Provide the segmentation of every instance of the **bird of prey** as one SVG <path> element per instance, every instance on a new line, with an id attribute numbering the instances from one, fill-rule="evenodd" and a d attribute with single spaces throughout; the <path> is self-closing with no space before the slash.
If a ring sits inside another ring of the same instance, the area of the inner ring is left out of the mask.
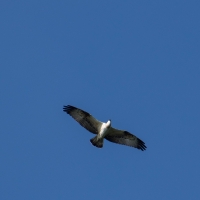
<path id="1" fill-rule="evenodd" d="M 79 124 L 92 133 L 97 134 L 94 138 L 90 139 L 90 142 L 95 146 L 99 148 L 103 148 L 103 144 L 104 138 L 111 142 L 129 146 L 134 147 L 143 151 L 144 150 L 146 149 L 145 143 L 134 135 L 126 131 L 116 129 L 111 126 L 111 120 L 107 120 L 109 121 L 105 123 L 99 121 L 87 112 L 85 111 L 70 105 L 62 107 L 64 112 L 65 112 L 75 119 Z"/>

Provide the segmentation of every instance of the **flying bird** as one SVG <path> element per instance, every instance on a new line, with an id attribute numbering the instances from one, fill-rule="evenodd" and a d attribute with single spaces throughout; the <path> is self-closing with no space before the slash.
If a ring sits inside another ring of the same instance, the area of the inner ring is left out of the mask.
<path id="1" fill-rule="evenodd" d="M 89 141 L 95 146 L 99 148 L 103 147 L 104 138 L 111 142 L 137 148 L 138 149 L 142 150 L 142 151 L 146 149 L 145 143 L 134 135 L 128 132 L 129 131 L 120 130 L 116 129 L 111 126 L 111 120 L 109 120 L 105 123 L 99 121 L 92 116 L 92 115 L 85 111 L 70 105 L 62 107 L 64 112 L 65 112 L 75 119 L 79 124 L 92 133 L 97 135 Z"/>

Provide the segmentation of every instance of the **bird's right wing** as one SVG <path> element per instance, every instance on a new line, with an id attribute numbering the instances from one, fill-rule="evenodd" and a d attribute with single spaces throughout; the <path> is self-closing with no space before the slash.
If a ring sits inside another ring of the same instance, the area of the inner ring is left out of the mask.
<path id="1" fill-rule="evenodd" d="M 101 127 L 102 123 L 96 119 L 91 115 L 87 112 L 78 108 L 77 108 L 73 106 L 68 105 L 63 107 L 63 111 L 65 112 L 74 118 L 78 123 L 89 131 L 95 134 L 99 134 L 98 133 Z"/>
<path id="2" fill-rule="evenodd" d="M 107 135 L 105 137 L 108 141 L 120 144 L 129 146 L 137 148 L 143 151 L 144 150 L 146 149 L 145 143 L 134 135 L 126 131 L 120 130 L 110 127 L 109 131 Z"/>

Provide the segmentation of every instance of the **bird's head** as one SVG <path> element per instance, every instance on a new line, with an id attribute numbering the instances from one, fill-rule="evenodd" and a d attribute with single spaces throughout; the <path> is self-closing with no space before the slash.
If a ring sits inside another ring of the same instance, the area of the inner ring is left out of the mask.
<path id="1" fill-rule="evenodd" d="M 111 120 L 109 119 L 107 123 L 109 128 L 111 125 Z"/>

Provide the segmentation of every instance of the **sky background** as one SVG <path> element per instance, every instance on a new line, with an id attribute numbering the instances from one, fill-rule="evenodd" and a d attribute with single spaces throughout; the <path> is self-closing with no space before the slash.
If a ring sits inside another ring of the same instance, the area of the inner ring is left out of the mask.
<path id="1" fill-rule="evenodd" d="M 28 199 L 33 200 L 98 199 L 124 199 L 155 200 L 200 199 L 200 151 L 199 147 L 200 129 L 200 1 L 190 0 L 146 1 L 137 0 L 113 1 L 107 0 L 75 1 L 9 1 L 1 0 L 0 7 L 0 162 L 0 200 L 17 200 Z M 89 141 L 94 135 L 84 129 L 68 115 L 62 111 L 63 105 L 72 105 L 87 111 L 101 121 L 112 120 L 112 126 L 133 133 L 146 143 L 147 150 L 143 152 L 137 149 L 115 144 L 105 141 L 102 149 L 95 148 Z"/>

